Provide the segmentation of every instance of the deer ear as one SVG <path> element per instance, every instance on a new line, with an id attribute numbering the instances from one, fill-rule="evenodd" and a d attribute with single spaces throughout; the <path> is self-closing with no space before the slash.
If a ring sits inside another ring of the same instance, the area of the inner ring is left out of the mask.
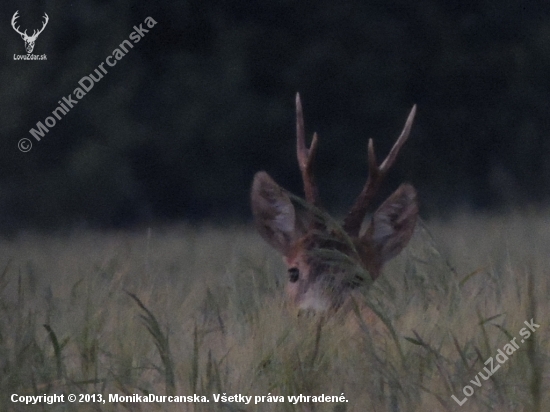
<path id="1" fill-rule="evenodd" d="M 252 210 L 256 227 L 261 236 L 273 247 L 285 256 L 287 255 L 292 246 L 299 237 L 298 229 L 297 231 L 296 211 L 289 197 L 281 187 L 265 172 L 257 172 L 254 178 L 251 191 L 251 202 Z"/>
<path id="2" fill-rule="evenodd" d="M 366 244 L 376 257 L 378 261 L 377 266 L 381 268 L 382 264 L 399 254 L 408 243 L 413 233 L 418 215 L 418 207 L 416 199 L 416 191 L 410 184 L 402 184 L 378 209 L 373 216 L 370 225 L 365 234 L 361 237 L 361 241 Z"/>

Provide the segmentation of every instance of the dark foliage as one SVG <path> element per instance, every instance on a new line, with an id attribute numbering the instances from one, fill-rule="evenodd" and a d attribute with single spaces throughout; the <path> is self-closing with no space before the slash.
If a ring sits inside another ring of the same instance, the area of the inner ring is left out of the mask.
<path id="1" fill-rule="evenodd" d="M 366 142 L 372 136 L 380 158 L 385 155 L 400 131 L 411 105 L 418 103 L 418 112 L 412 135 L 388 181 L 386 194 L 404 179 L 418 187 L 424 213 L 445 213 L 458 207 L 497 208 L 547 202 L 550 183 L 550 53 L 550 3 L 542 0 L 527 2 L 517 0 L 462 2 L 437 0 L 366 2 L 362 0 L 305 2 L 278 0 L 257 2 L 233 1 L 110 2 L 86 0 L 77 2 L 35 3 L 26 7 L 2 2 L 0 33 L 4 41 L 0 120 L 0 230 L 67 227 L 83 223 L 95 226 L 123 226 L 173 219 L 203 220 L 248 219 L 248 192 L 253 173 L 263 168 L 294 193 L 302 193 L 295 154 L 294 97 L 297 90 L 302 94 L 308 136 L 316 130 L 320 135 L 317 175 L 326 206 L 341 211 L 350 204 L 366 178 Z M 28 131 L 50 116 L 62 98 L 71 95 L 82 77 L 90 75 L 149 15 L 157 22 L 105 75 L 39 142 Z M 19 7 L 21 29 L 39 28 L 45 11 L 51 20 L 37 40 L 34 54 L 47 54 L 47 61 L 15 61 L 13 54 L 25 54 L 24 43 L 8 22 Z M 16 147 L 21 138 L 30 138 L 34 148 L 23 154 Z"/>

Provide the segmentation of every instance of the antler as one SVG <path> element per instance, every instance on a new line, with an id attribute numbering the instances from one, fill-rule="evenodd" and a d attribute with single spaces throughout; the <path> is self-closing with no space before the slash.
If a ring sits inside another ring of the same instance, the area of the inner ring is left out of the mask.
<path id="1" fill-rule="evenodd" d="M 45 12 L 44 15 L 45 20 L 41 29 L 39 30 L 35 30 L 34 29 L 33 34 L 31 37 L 32 39 L 36 39 L 40 33 L 44 30 L 46 26 L 49 21 L 49 18 L 47 14 Z"/>
<path id="2" fill-rule="evenodd" d="M 26 29 L 24 33 L 20 31 L 18 27 L 16 27 L 16 21 L 19 16 L 18 15 L 18 11 L 16 11 L 13 16 L 11 22 L 11 24 L 13 28 L 16 32 L 22 36 L 27 36 L 26 33 Z"/>
<path id="3" fill-rule="evenodd" d="M 305 133 L 302 106 L 299 93 L 296 94 L 296 118 L 297 140 L 297 154 L 298 162 L 302 177 L 306 201 L 314 205 L 317 205 L 318 199 L 318 191 L 314 180 L 313 165 L 317 150 L 318 137 L 315 132 L 310 146 L 308 149 L 305 142 Z"/>
<path id="4" fill-rule="evenodd" d="M 399 151 L 409 136 L 416 111 L 416 105 L 414 105 L 408 117 L 402 132 L 386 158 L 378 167 L 374 151 L 373 140 L 369 138 L 368 149 L 368 155 L 369 173 L 367 181 L 361 192 L 355 201 L 344 221 L 343 228 L 351 237 L 358 237 L 361 225 L 367 211 L 368 205 L 372 200 L 385 176 L 394 163 Z"/>

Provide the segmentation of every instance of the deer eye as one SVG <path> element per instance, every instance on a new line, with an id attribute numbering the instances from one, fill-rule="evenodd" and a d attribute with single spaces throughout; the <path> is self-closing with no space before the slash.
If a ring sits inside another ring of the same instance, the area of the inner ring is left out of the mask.
<path id="1" fill-rule="evenodd" d="M 289 277 L 289 281 L 292 283 L 294 283 L 298 281 L 299 277 L 299 269 L 295 267 L 288 269 Z"/>

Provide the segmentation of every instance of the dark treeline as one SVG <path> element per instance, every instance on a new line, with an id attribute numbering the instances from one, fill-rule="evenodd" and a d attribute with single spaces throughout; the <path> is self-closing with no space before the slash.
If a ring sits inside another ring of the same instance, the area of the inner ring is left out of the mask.
<path id="1" fill-rule="evenodd" d="M 404 179 L 419 189 L 423 215 L 447 213 L 461 207 L 495 209 L 547 202 L 550 185 L 550 24 L 550 2 L 513 0 L 464 2 L 435 0 L 367 2 L 362 0 L 316 2 L 314 7 L 300 1 L 209 1 L 141 2 L 84 0 L 66 5 L 61 2 L 38 3 L 26 7 L 11 2 L 1 3 L 3 52 L 0 122 L 0 230 L 67 227 L 84 223 L 94 226 L 123 226 L 176 219 L 224 221 L 249 218 L 248 191 L 254 172 L 266 169 L 280 184 L 301 195 L 301 187 L 295 152 L 294 95 L 299 90 L 303 98 L 307 133 L 321 134 L 317 173 L 321 194 L 330 210 L 343 211 L 363 185 L 367 173 L 366 148 L 368 138 L 374 138 L 379 159 L 385 155 L 400 132 L 410 107 L 416 103 L 419 108 L 413 132 L 387 182 L 387 193 Z M 134 43 L 113 67 L 105 65 L 104 77 L 37 142 L 28 131 L 59 107 L 58 101 L 74 93 L 81 78 L 91 75 L 149 15 L 158 23 Z M 23 41 L 8 22 L 19 8 L 18 24 L 29 33 L 41 26 L 44 11 L 49 14 L 49 24 L 36 40 L 35 55 L 47 54 L 47 61 L 14 61 L 13 54 L 26 54 Z M 16 146 L 21 138 L 31 139 L 32 151 L 22 154 Z"/>

